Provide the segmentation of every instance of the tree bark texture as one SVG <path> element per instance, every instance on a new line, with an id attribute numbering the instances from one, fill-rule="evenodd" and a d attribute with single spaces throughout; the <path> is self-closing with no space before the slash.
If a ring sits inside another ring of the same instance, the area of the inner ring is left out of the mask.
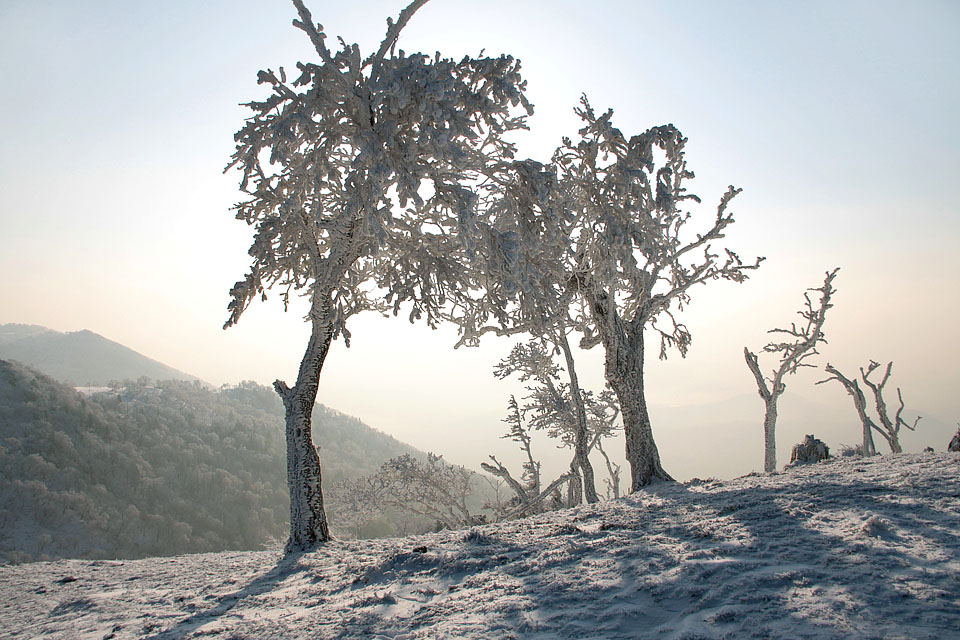
<path id="1" fill-rule="evenodd" d="M 569 480 L 567 489 L 567 507 L 573 507 L 581 504 L 583 498 L 582 489 L 582 480 L 576 463 L 576 459 L 570 463 L 570 470 L 568 474 Z"/>
<path id="2" fill-rule="evenodd" d="M 764 472 L 774 472 L 777 466 L 776 455 L 776 440 L 777 402 L 779 397 L 786 388 L 781 381 L 784 370 L 777 371 L 769 387 L 759 367 L 757 355 L 745 347 L 744 352 L 745 360 L 757 383 L 758 393 L 763 400 L 765 406 L 764 425 Z"/>
<path id="3" fill-rule="evenodd" d="M 657 447 L 654 440 L 644 393 L 643 367 L 644 363 L 644 339 L 643 330 L 647 319 L 639 311 L 629 323 L 625 323 L 610 303 L 607 294 L 603 293 L 592 301 L 591 305 L 605 352 L 605 377 L 619 400 L 623 420 L 626 444 L 626 459 L 630 466 L 630 491 L 634 492 L 656 480 L 674 480 L 662 467 Z"/>
<path id="4" fill-rule="evenodd" d="M 774 472 L 777 467 L 775 431 L 778 413 L 777 408 L 777 400 L 778 396 L 770 396 L 765 402 L 764 431 L 764 472 Z"/>
<path id="5" fill-rule="evenodd" d="M 292 389 L 278 379 L 273 385 L 284 403 L 285 415 L 287 455 L 287 479 L 290 496 L 290 535 L 285 548 L 286 554 L 307 551 L 330 539 L 322 492 L 320 459 L 312 439 L 312 414 L 316 399 L 320 373 L 332 340 L 332 326 L 329 320 L 330 294 L 315 292 L 310 316 L 312 327 L 310 339 L 299 369 L 297 381 Z"/>

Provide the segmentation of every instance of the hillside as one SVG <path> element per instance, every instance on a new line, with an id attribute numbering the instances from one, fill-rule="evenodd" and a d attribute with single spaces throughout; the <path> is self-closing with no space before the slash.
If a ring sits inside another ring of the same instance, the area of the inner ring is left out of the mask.
<path id="1" fill-rule="evenodd" d="M 142 377 L 159 380 L 200 380 L 195 377 L 151 359 L 131 349 L 88 330 L 63 333 L 35 325 L 5 324 L 0 326 L 0 359 L 17 360 L 68 385 L 106 385 L 113 381 L 138 379 Z"/>
<path id="2" fill-rule="evenodd" d="M 232 549 L 256 549 L 287 534 L 289 504 L 286 483 L 282 407 L 274 391 L 251 382 L 215 391 L 193 381 L 125 382 L 108 392 L 86 396 L 25 366 L 0 360 L 0 562 L 59 558 L 128 558 Z M 316 439 L 321 443 L 325 485 L 374 472 L 386 459 L 403 454 L 424 454 L 348 416 L 319 405 L 314 413 Z M 371 528 L 371 535 L 392 533 L 391 523 L 383 520 Z"/>
<path id="3" fill-rule="evenodd" d="M 731 481 L 657 485 L 632 497 L 506 523 L 399 539 L 333 542 L 315 552 L 282 559 L 276 551 L 214 554 L 123 562 L 66 561 L 0 568 L 0 637 L 67 638 L 401 638 L 940 638 L 960 636 L 960 462 L 957 454 L 905 454 L 869 459 L 846 458 L 769 475 L 751 475 Z"/>

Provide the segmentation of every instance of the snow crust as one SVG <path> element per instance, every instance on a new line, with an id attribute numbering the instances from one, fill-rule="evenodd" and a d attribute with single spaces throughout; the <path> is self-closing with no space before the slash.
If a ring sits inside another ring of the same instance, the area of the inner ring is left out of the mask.
<path id="1" fill-rule="evenodd" d="M 946 453 L 843 459 L 723 482 L 711 480 L 659 485 L 630 497 L 507 523 L 405 538 L 331 542 L 315 552 L 282 558 L 278 551 L 209 554 L 129 561 L 64 561 L 0 567 L 0 638 L 392 638 L 396 640 L 420 638 L 960 638 L 960 454 Z"/>

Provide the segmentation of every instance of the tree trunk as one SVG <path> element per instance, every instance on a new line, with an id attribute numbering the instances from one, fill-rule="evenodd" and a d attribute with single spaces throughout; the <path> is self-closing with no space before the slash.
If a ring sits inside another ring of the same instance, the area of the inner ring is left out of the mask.
<path id="1" fill-rule="evenodd" d="M 662 467 L 652 431 L 644 394 L 643 372 L 644 360 L 644 327 L 649 319 L 639 309 L 629 323 L 623 322 L 606 290 L 589 297 L 590 306 L 605 353 L 605 377 L 618 399 L 623 419 L 626 444 L 626 458 L 630 466 L 630 491 L 634 492 L 656 480 L 674 480 Z"/>
<path id="2" fill-rule="evenodd" d="M 312 414 L 316 399 L 320 373 L 332 340 L 332 328 L 329 321 L 330 295 L 315 291 L 310 316 L 312 327 L 311 335 L 299 369 L 297 381 L 292 389 L 278 379 L 273 385 L 284 403 L 285 413 L 287 456 L 287 479 L 290 496 L 290 535 L 285 548 L 286 553 L 307 551 L 330 539 L 322 494 L 320 460 L 312 438 Z"/>
<path id="3" fill-rule="evenodd" d="M 589 459 L 589 439 L 586 412 L 575 366 L 572 351 L 565 333 L 561 326 L 558 341 L 565 357 L 566 367 L 570 384 L 570 390 L 575 410 L 576 426 L 574 446 L 575 452 L 575 463 L 579 467 L 582 477 L 584 497 L 588 503 L 595 503 L 599 501 L 595 485 L 595 474 Z"/>
<path id="4" fill-rule="evenodd" d="M 754 377 L 757 384 L 759 394 L 765 405 L 764 428 L 764 472 L 772 472 L 776 470 L 776 451 L 775 430 L 777 418 L 777 402 L 780 394 L 785 390 L 785 386 L 782 382 L 782 378 L 786 369 L 782 366 L 774 375 L 769 387 L 760 369 L 757 356 L 745 346 L 744 353 L 746 363 Z"/>
<path id="5" fill-rule="evenodd" d="M 644 393 L 643 371 L 644 357 L 643 324 L 641 323 L 634 331 L 613 336 L 606 348 L 605 368 L 606 378 L 618 398 L 623 418 L 626 447 L 626 459 L 630 466 L 630 491 L 634 492 L 656 480 L 674 480 L 662 467 L 654 439 Z"/>
<path id="6" fill-rule="evenodd" d="M 582 501 L 583 497 L 582 490 L 582 480 L 576 463 L 576 459 L 570 463 L 570 472 L 567 474 L 569 478 L 567 496 L 567 507 L 573 507 L 579 505 Z"/>
<path id="7" fill-rule="evenodd" d="M 773 395 L 765 399 L 764 438 L 764 472 L 774 472 L 777 468 L 775 431 L 777 418 L 777 395 Z"/>
<path id="8" fill-rule="evenodd" d="M 891 434 L 891 439 L 890 437 L 889 443 L 891 448 L 891 452 L 895 454 L 902 453 L 902 448 L 899 442 L 898 435 L 896 434 Z"/>
<path id="9" fill-rule="evenodd" d="M 862 421 L 863 435 L 862 454 L 864 457 L 876 455 L 876 449 L 872 434 L 871 424 L 867 421 Z"/>

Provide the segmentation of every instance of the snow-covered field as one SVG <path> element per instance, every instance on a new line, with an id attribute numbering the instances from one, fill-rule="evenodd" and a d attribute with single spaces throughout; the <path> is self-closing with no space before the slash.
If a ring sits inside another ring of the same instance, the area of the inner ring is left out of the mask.
<path id="1" fill-rule="evenodd" d="M 334 542 L 314 553 L 284 559 L 276 552 L 225 553 L 132 561 L 67 561 L 0 567 L 0 637 L 53 638 L 463 638 L 960 638 L 960 456 L 956 454 L 906 454 L 872 459 L 849 458 L 768 475 L 755 475 L 734 480 L 663 484 L 629 498 L 498 525 L 399 539 Z"/>

